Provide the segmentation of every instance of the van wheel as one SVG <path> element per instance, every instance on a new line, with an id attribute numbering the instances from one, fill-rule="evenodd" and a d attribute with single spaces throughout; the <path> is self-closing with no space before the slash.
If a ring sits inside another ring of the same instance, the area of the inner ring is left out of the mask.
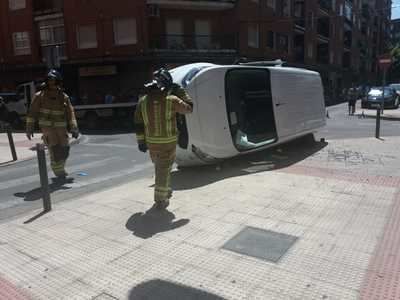
<path id="1" fill-rule="evenodd" d="M 307 145 L 314 145 L 316 143 L 315 138 L 313 133 L 312 133 L 305 135 L 303 138 L 304 143 Z"/>
<path id="2" fill-rule="evenodd" d="M 86 124 L 88 129 L 96 129 L 98 121 L 98 119 L 99 119 L 97 114 L 93 112 L 91 112 L 87 114 L 85 118 Z"/>

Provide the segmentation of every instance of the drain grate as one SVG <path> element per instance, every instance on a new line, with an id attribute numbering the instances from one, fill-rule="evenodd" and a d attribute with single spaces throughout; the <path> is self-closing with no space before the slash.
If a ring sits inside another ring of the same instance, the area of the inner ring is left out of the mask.
<path id="1" fill-rule="evenodd" d="M 298 237 L 252 227 L 246 227 L 231 239 L 224 244 L 223 249 L 229 250 L 238 253 L 262 259 L 276 263 L 290 248 L 296 241 Z"/>

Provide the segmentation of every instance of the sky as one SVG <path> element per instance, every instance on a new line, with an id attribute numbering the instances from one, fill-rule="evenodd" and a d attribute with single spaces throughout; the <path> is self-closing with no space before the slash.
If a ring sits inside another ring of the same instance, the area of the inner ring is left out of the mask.
<path id="1" fill-rule="evenodd" d="M 400 18 L 400 0 L 393 0 L 392 7 L 393 7 L 392 10 L 392 19 L 396 19 Z"/>

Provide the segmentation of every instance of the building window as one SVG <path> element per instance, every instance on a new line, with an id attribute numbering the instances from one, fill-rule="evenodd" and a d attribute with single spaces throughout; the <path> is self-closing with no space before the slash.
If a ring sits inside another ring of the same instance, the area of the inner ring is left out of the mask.
<path id="1" fill-rule="evenodd" d="M 22 9 L 26 8 L 26 1 L 24 0 L 9 0 L 9 9 L 11 10 L 15 10 Z"/>
<path id="2" fill-rule="evenodd" d="M 274 49 L 275 45 L 275 33 L 272 31 L 268 31 L 267 36 L 267 47 L 271 49 Z"/>
<path id="3" fill-rule="evenodd" d="M 332 8 L 333 12 L 336 12 L 336 0 L 332 0 Z"/>
<path id="4" fill-rule="evenodd" d="M 291 0 L 282 0 L 282 16 L 287 17 L 291 16 Z"/>
<path id="5" fill-rule="evenodd" d="M 289 40 L 288 35 L 279 33 L 277 35 L 276 33 L 277 39 L 277 49 L 280 51 L 287 53 L 289 53 Z"/>
<path id="6" fill-rule="evenodd" d="M 94 25 L 88 25 L 78 26 L 77 35 L 77 40 L 78 48 L 81 49 L 97 48 L 97 38 L 96 25 L 92 24 Z"/>
<path id="7" fill-rule="evenodd" d="M 186 48 L 184 41 L 184 32 L 183 21 L 179 19 L 168 19 L 167 18 L 166 23 L 167 43 L 168 49 L 177 49 L 181 50 Z"/>
<path id="8" fill-rule="evenodd" d="M 49 67 L 53 67 L 59 64 L 60 59 L 66 59 L 66 43 L 64 26 L 64 22 L 63 18 L 57 18 L 53 19 L 49 19 L 38 22 L 38 26 L 40 35 L 40 43 L 41 47 L 42 61 L 48 64 Z"/>
<path id="9" fill-rule="evenodd" d="M 137 30 L 136 19 L 134 18 L 115 18 L 113 22 L 114 36 L 114 41 L 115 45 L 125 45 L 136 44 L 137 42 Z"/>
<path id="10" fill-rule="evenodd" d="M 267 0 L 267 6 L 273 9 L 274 11 L 276 7 L 276 1 L 274 0 Z"/>
<path id="11" fill-rule="evenodd" d="M 307 56 L 310 58 L 314 57 L 313 56 L 313 44 L 311 43 L 309 43 L 307 49 Z"/>
<path id="12" fill-rule="evenodd" d="M 13 35 L 14 53 L 16 56 L 19 55 L 27 55 L 31 54 L 30 40 L 28 32 L 14 32 Z"/>
<path id="13" fill-rule="evenodd" d="M 330 53 L 330 64 L 334 64 L 334 53 L 332 50 Z"/>
<path id="14" fill-rule="evenodd" d="M 258 48 L 259 46 L 259 29 L 258 24 L 248 24 L 248 46 L 254 48 Z"/>
<path id="15" fill-rule="evenodd" d="M 308 27 L 311 29 L 315 28 L 314 27 L 314 14 L 313 12 L 309 12 L 308 15 Z"/>

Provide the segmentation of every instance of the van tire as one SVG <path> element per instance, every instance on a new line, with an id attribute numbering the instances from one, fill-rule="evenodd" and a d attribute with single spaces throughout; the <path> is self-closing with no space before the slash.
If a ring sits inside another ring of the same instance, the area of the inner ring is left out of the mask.
<path id="1" fill-rule="evenodd" d="M 308 134 L 304 136 L 303 135 L 303 140 L 305 144 L 310 145 L 314 145 L 316 142 L 315 138 L 313 133 L 309 133 L 311 134 Z"/>

